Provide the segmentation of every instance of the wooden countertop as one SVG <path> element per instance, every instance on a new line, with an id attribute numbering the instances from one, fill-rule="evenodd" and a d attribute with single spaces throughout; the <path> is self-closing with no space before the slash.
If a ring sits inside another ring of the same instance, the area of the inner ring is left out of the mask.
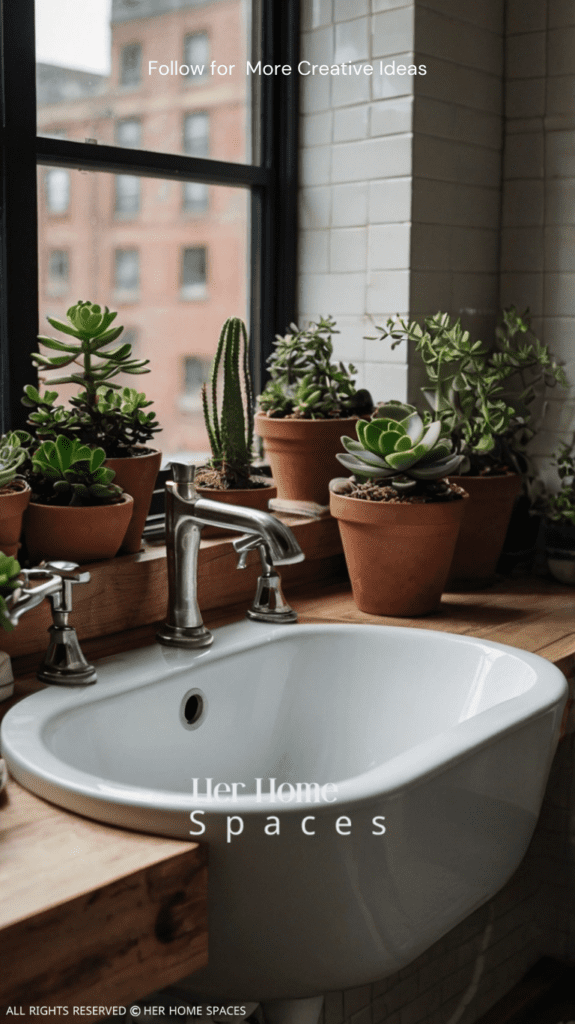
<path id="1" fill-rule="evenodd" d="M 0 811 L 0 1007 L 123 1005 L 171 983 L 205 964 L 207 943 L 207 850 L 205 846 L 134 833 L 91 822 L 46 803 L 10 781 Z M 479 592 L 444 595 L 440 612 L 413 620 L 378 617 L 357 611 L 347 583 L 339 581 L 312 592 L 289 594 L 302 622 L 341 622 L 393 624 L 479 636 L 535 652 L 557 664 L 569 676 L 575 668 L 575 589 L 536 577 L 504 581 Z M 153 641 L 154 629 L 151 625 L 102 641 L 88 641 L 84 646 L 89 659 Z M 244 604 L 207 615 L 207 624 L 212 627 L 243 617 Z M 30 675 L 19 683 L 20 697 L 39 686 Z"/>

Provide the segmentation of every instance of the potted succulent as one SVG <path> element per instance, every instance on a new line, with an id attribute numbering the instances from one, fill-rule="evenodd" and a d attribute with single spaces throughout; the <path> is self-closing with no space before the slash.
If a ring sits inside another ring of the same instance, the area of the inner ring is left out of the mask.
<path id="1" fill-rule="evenodd" d="M 360 610 L 376 615 L 419 616 L 436 610 L 445 586 L 467 497 L 462 488 L 445 478 L 459 467 L 463 456 L 454 454 L 451 439 L 445 436 L 439 420 L 426 425 L 414 406 L 396 402 L 381 405 L 377 419 L 357 421 L 357 440 L 342 436 L 345 453 L 337 454 L 338 461 L 353 474 L 350 479 L 338 478 L 330 483 L 330 510 L 338 522 L 355 602 Z"/>
<path id="2" fill-rule="evenodd" d="M 0 627 L 5 631 L 11 631 L 14 627 L 9 617 L 5 599 L 19 586 L 20 565 L 15 558 L 0 551 Z M 4 652 L 0 650 L 0 701 L 8 699 L 14 694 L 14 684 L 10 656 Z M 0 789 L 2 788 L 0 770 Z"/>
<path id="3" fill-rule="evenodd" d="M 211 370 L 209 392 L 206 384 L 201 388 L 204 418 L 212 455 L 208 464 L 200 468 L 196 477 L 196 484 L 203 495 L 212 499 L 267 511 L 269 499 L 276 496 L 277 490 L 270 478 L 257 473 L 253 466 L 253 393 L 249 369 L 249 343 L 245 325 L 240 318 L 229 318 L 223 326 Z M 203 527 L 203 536 L 221 536 L 225 532 L 217 528 Z M 223 382 L 221 412 L 218 406 L 218 390 Z"/>
<path id="4" fill-rule="evenodd" d="M 575 584 L 575 459 L 572 445 L 562 443 L 554 456 L 553 461 L 561 485 L 557 493 L 542 487 L 535 500 L 534 508 L 544 519 L 545 550 L 549 572 L 562 583 Z"/>
<path id="5" fill-rule="evenodd" d="M 14 556 L 18 550 L 24 512 L 30 500 L 30 489 L 24 478 L 16 474 L 27 458 L 26 439 L 30 440 L 29 435 L 22 431 L 13 431 L 0 438 L 0 550 L 7 556 Z"/>
<path id="6" fill-rule="evenodd" d="M 322 317 L 304 330 L 291 323 L 291 333 L 276 338 L 274 351 L 269 359 L 270 380 L 258 400 L 259 409 L 255 422 L 256 432 L 263 438 L 265 451 L 270 463 L 280 498 L 327 504 L 329 481 L 338 470 L 336 458 L 341 434 L 354 434 L 357 416 L 369 414 L 373 408 L 372 396 L 364 389 L 357 390 L 352 376 L 356 371 L 354 367 L 333 363 L 333 336 L 336 332 L 334 319 Z"/>
<path id="7" fill-rule="evenodd" d="M 61 435 L 54 441 L 46 439 L 32 455 L 30 477 L 32 499 L 24 517 L 24 535 L 29 556 L 32 562 L 57 558 L 82 563 L 113 557 L 119 549 L 129 524 L 133 508 L 133 498 L 112 482 L 115 472 L 104 465 L 106 454 L 102 448 L 90 448 L 79 441 Z"/>
<path id="8" fill-rule="evenodd" d="M 142 533 L 161 461 L 161 452 L 144 446 L 160 428 L 145 394 L 120 385 L 113 379 L 120 374 L 140 374 L 150 372 L 146 368 L 148 361 L 133 358 L 131 345 L 126 343 L 110 349 L 110 345 L 120 337 L 124 327 L 112 325 L 118 313 L 87 302 L 80 302 L 68 309 L 66 322 L 48 317 L 50 325 L 68 337 L 66 341 L 40 336 L 41 345 L 58 354 L 48 355 L 37 353 L 31 357 L 40 370 L 60 370 L 74 363 L 73 371 L 49 380 L 51 385 L 74 383 L 81 389 L 70 401 L 69 408 L 56 404 L 59 395 L 55 390 L 42 393 L 32 385 L 26 386 L 23 402 L 30 410 L 28 423 L 38 441 L 64 436 L 90 446 L 103 448 L 107 457 L 106 466 L 114 471 L 117 485 L 134 498 L 134 512 L 122 549 L 132 553 L 140 550 Z"/>
<path id="9" fill-rule="evenodd" d="M 398 318 L 388 320 L 385 328 L 379 328 L 382 337 L 391 337 L 393 347 L 403 340 L 411 341 L 422 358 L 429 384 L 422 389 L 444 429 L 453 438 L 455 451 L 463 456 L 459 482 L 470 495 L 455 552 L 449 580 L 450 587 L 484 584 L 492 579 L 501 552 L 514 504 L 522 488 L 522 476 L 528 469 L 526 446 L 535 434 L 534 409 L 545 388 L 558 384 L 566 386 L 565 374 L 546 346 L 531 331 L 528 310 L 520 316 L 514 307 L 504 310 L 496 335 L 496 345 L 491 349 L 479 341 L 473 341 L 459 320 L 453 320 L 445 312 L 426 318 L 423 325 Z"/>

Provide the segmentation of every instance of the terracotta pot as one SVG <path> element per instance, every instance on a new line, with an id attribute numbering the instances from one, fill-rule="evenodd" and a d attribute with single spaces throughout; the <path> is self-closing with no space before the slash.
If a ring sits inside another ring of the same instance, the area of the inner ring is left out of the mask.
<path id="1" fill-rule="evenodd" d="M 548 568 L 552 576 L 561 583 L 575 585 L 575 526 L 569 522 L 553 521 L 546 517 L 544 521 L 545 536 L 545 551 Z"/>
<path id="2" fill-rule="evenodd" d="M 371 614 L 404 617 L 421 616 L 437 609 L 444 589 L 460 525 L 468 499 L 442 503 L 418 504 L 395 504 L 369 501 L 330 493 L 330 508 L 332 515 L 339 520 L 339 527 L 355 603 L 360 610 Z"/>
<path id="3" fill-rule="evenodd" d="M 228 490 L 221 490 L 197 485 L 198 492 L 204 497 L 213 500 L 235 505 L 240 505 L 263 511 L 268 511 L 268 501 L 277 496 L 277 489 L 273 481 L 269 486 L 259 488 Z M 239 531 L 222 530 L 217 527 L 203 526 L 202 531 L 202 538 L 214 538 L 228 536 Z"/>
<path id="4" fill-rule="evenodd" d="M 119 504 L 86 507 L 52 506 L 30 503 L 24 518 L 24 534 L 31 562 L 36 563 L 42 559 L 56 559 L 69 560 L 80 564 L 115 557 L 123 540 L 131 518 L 133 507 L 133 498 L 126 493 Z"/>
<path id="5" fill-rule="evenodd" d="M 336 453 L 344 451 L 340 438 L 343 434 L 355 439 L 357 418 L 317 420 L 268 418 L 264 413 L 258 413 L 255 418 L 255 432 L 264 439 L 264 447 L 278 491 L 279 499 L 312 501 L 327 506 L 329 499 L 329 482 L 333 477 L 347 475 L 336 459 Z"/>
<path id="6" fill-rule="evenodd" d="M 9 556 L 16 556 L 19 546 L 19 542 L 22 530 L 23 515 L 30 501 L 31 493 L 29 485 L 23 480 L 15 480 L 14 484 L 18 489 L 0 495 L 0 551 Z"/>
<path id="7" fill-rule="evenodd" d="M 132 457 L 106 459 L 105 466 L 114 470 L 116 475 L 112 482 L 119 485 L 124 492 L 132 496 L 134 501 L 132 518 L 121 547 L 122 553 L 137 553 L 142 547 L 142 536 L 162 458 L 161 452 L 150 449 L 142 448 L 144 454 Z"/>
<path id="8" fill-rule="evenodd" d="M 472 586 L 485 586 L 491 582 L 502 550 L 514 503 L 521 490 L 522 483 L 520 474 L 510 474 L 503 476 L 449 476 L 450 481 L 464 488 L 469 496 L 448 579 L 448 589 L 468 588 Z"/>

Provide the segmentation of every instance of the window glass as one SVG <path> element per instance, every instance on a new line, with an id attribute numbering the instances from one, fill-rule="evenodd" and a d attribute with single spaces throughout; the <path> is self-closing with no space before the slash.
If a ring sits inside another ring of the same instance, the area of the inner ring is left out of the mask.
<path id="1" fill-rule="evenodd" d="M 191 156 L 206 157 L 209 155 L 209 114 L 204 111 L 185 115 L 183 129 L 183 149 L 186 154 Z"/>
<path id="2" fill-rule="evenodd" d="M 209 187 L 203 183 L 197 182 L 185 182 L 183 188 L 183 198 L 182 205 L 184 212 L 199 215 L 207 212 L 209 205 Z"/>
<path id="3" fill-rule="evenodd" d="M 45 198 L 47 211 L 52 214 L 64 214 L 68 211 L 70 200 L 70 171 L 60 168 L 52 168 L 45 171 Z"/>
<path id="4" fill-rule="evenodd" d="M 53 218 L 40 203 L 39 214 L 40 275 L 40 333 L 58 336 L 46 322 L 46 316 L 65 318 L 66 308 L 78 299 L 93 301 L 117 311 L 117 322 L 125 327 L 123 338 L 136 346 L 137 358 L 149 359 L 149 374 L 117 377 L 115 382 L 147 393 L 163 429 L 156 440 L 166 459 L 180 455 L 199 461 L 208 450 L 199 392 L 202 381 L 208 377 L 222 325 L 229 316 L 240 315 L 248 324 L 247 303 L 248 286 L 249 190 L 209 185 L 210 207 L 199 219 L 182 209 L 182 182 L 131 176 L 140 186 L 140 209 L 133 217 L 124 219 L 112 216 L 117 176 L 113 173 L 69 171 L 72 201 L 68 218 Z M 56 273 L 61 287 L 65 268 L 61 256 L 50 273 L 49 253 L 65 251 L 68 257 L 68 289 L 65 293 L 55 290 Z M 61 403 L 76 392 L 72 385 L 55 385 Z M 39 189 L 43 190 L 46 168 L 38 168 Z M 47 384 L 51 373 L 41 372 L 42 383 Z"/>
<path id="5" fill-rule="evenodd" d="M 69 254 L 67 250 L 59 249 L 52 249 L 48 255 L 48 275 L 47 288 L 51 296 L 63 295 L 67 293 L 69 286 Z"/>
<path id="6" fill-rule="evenodd" d="M 140 208 L 140 180 L 137 176 L 131 175 L 117 175 L 115 179 L 115 197 L 114 210 L 116 216 L 131 216 L 137 213 Z"/>
<path id="7" fill-rule="evenodd" d="M 140 85 L 142 74 L 142 46 L 138 43 L 131 43 L 122 47 L 120 53 L 120 70 L 119 79 L 120 85 L 132 87 Z"/>
<path id="8" fill-rule="evenodd" d="M 251 50 L 251 0 L 107 0 L 93 0 L 88 7 L 79 0 L 36 0 L 37 83 L 38 133 L 48 135 L 54 127 L 72 141 L 95 140 L 102 145 L 113 144 L 175 154 L 190 153 L 182 124 L 183 113 L 209 116 L 209 157 L 222 161 L 251 162 L 250 115 L 253 88 L 260 76 L 247 74 L 247 60 L 254 61 Z"/>
<path id="9" fill-rule="evenodd" d="M 142 144 L 142 133 L 141 122 L 139 118 L 125 118 L 117 122 L 116 127 L 116 143 L 122 146 L 132 148 L 140 148 Z"/>

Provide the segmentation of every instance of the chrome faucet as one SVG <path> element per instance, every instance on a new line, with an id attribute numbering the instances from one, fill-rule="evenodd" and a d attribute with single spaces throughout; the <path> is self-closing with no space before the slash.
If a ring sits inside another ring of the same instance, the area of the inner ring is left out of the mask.
<path id="1" fill-rule="evenodd" d="M 291 530 L 278 519 L 268 513 L 200 497 L 194 485 L 195 466 L 172 462 L 173 479 L 166 482 L 166 535 L 169 597 L 167 620 L 158 632 L 157 638 L 161 644 L 191 648 L 208 646 L 213 642 L 212 634 L 204 627 L 197 599 L 198 559 L 202 526 L 210 525 L 244 534 L 232 544 L 239 555 L 238 568 L 245 568 L 248 552 L 255 549 L 259 552 L 262 568 L 255 600 L 247 613 L 249 618 L 264 622 L 287 623 L 296 621 L 296 614 L 286 602 L 281 590 L 281 580 L 274 566 L 299 562 L 305 558 Z"/>
<path id="2" fill-rule="evenodd" d="M 71 685 L 84 685 L 96 682 L 97 676 L 94 667 L 87 662 L 80 648 L 76 631 L 67 621 L 72 608 L 72 585 L 90 582 L 90 572 L 77 573 L 78 564 L 63 561 L 43 562 L 34 568 L 21 570 L 22 586 L 17 587 L 5 600 L 9 621 L 15 626 L 24 614 L 36 607 L 46 598 L 50 600 L 53 622 L 49 629 L 50 639 L 47 653 L 37 673 L 40 682 Z"/>

